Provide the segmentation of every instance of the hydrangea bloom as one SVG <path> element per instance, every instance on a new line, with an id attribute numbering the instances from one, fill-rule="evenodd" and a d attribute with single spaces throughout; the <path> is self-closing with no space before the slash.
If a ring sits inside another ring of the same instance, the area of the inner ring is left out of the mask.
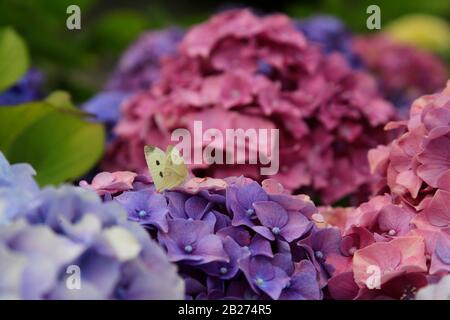
<path id="1" fill-rule="evenodd" d="M 312 217 L 317 215 L 317 209 L 309 198 L 303 195 L 291 196 L 275 180 L 265 180 L 262 186 L 249 178 L 235 177 L 225 179 L 193 178 L 180 187 L 160 193 L 156 193 L 152 183 L 142 176 L 137 176 L 128 190 L 113 191 L 108 195 L 104 194 L 105 186 L 98 189 L 106 201 L 118 202 L 127 210 L 129 219 L 145 226 L 150 234 L 164 247 L 170 260 L 177 263 L 186 285 L 187 299 L 221 299 L 225 298 L 244 299 L 322 299 L 322 290 L 335 270 L 328 264 L 328 259 L 337 259 L 340 254 L 336 249 L 340 242 L 340 231 L 335 228 L 320 228 L 316 226 Z M 84 188 L 96 188 L 85 183 Z"/>
<path id="2" fill-rule="evenodd" d="M 183 297 L 184 289 L 183 282 L 176 272 L 176 267 L 167 260 L 167 256 L 155 242 L 149 238 L 144 229 L 132 222 L 128 221 L 125 211 L 116 203 L 103 203 L 94 192 L 71 186 L 63 186 L 57 189 L 49 187 L 39 191 L 30 177 L 30 166 L 18 165 L 8 166 L 0 152 L 2 163 L 0 167 L 0 207 L 8 210 L 17 207 L 16 198 L 11 196 L 15 191 L 22 197 L 29 189 L 33 190 L 33 196 L 22 199 L 33 204 L 14 211 L 14 216 L 0 226 L 0 299 L 179 299 Z M 78 269 L 80 285 L 77 290 L 70 286 Z"/>
<path id="3" fill-rule="evenodd" d="M 355 36 L 351 34 L 340 20 L 332 16 L 324 16 L 318 15 L 297 22 L 297 26 L 309 40 L 319 43 L 326 52 L 338 51 L 346 58 L 353 67 L 365 69 L 376 76 L 385 98 L 392 102 L 397 108 L 398 114 L 406 119 L 410 103 L 416 98 L 424 94 L 429 94 L 439 90 L 444 86 L 447 74 L 447 69 L 444 63 L 438 57 L 423 51 L 417 47 L 394 40 L 394 34 L 380 34 L 373 36 Z M 412 31 L 405 28 L 398 28 L 398 38 Z M 425 34 L 420 34 L 421 30 L 415 30 L 419 37 L 414 40 L 430 34 L 429 29 Z M 429 23 L 430 18 L 426 17 L 424 24 Z M 446 37 L 442 35 L 440 39 L 444 43 Z M 418 20 L 423 18 L 418 16 Z M 433 20 L 433 24 L 438 22 Z"/>
<path id="4" fill-rule="evenodd" d="M 96 95 L 81 106 L 83 110 L 95 116 L 95 120 L 97 120 L 105 124 L 110 132 L 116 123 L 120 115 L 120 106 L 126 99 L 129 95 L 131 94 L 123 91 L 103 91 Z"/>
<path id="5" fill-rule="evenodd" d="M 448 73 L 446 66 L 439 58 L 418 48 L 405 44 L 394 41 L 384 34 L 375 34 L 377 35 L 357 37 L 354 40 L 354 50 L 360 57 L 366 67 L 377 75 L 381 87 L 386 97 L 398 106 L 403 109 L 402 114 L 407 117 L 409 104 L 415 99 L 425 94 L 430 94 L 442 89 L 445 85 Z"/>
<path id="6" fill-rule="evenodd" d="M 5 224 L 13 219 L 22 212 L 27 210 L 33 207 L 33 200 L 39 189 L 39 188 L 33 177 L 35 173 L 34 169 L 29 164 L 16 164 L 11 166 L 0 151 L 0 225 Z"/>
<path id="7" fill-rule="evenodd" d="M 374 197 L 374 198 L 348 213 L 345 226 L 341 228 L 342 238 L 339 251 L 344 257 L 340 256 L 329 259 L 329 263 L 335 270 L 333 277 L 329 279 L 328 286 L 331 297 L 335 299 L 413 299 L 418 290 L 428 284 L 434 278 L 439 278 L 446 274 L 450 271 L 446 258 L 450 251 L 450 234 L 446 228 L 435 228 L 416 219 L 420 217 L 420 213 L 416 213 L 409 207 L 394 203 L 395 199 L 388 195 Z"/>
<path id="8" fill-rule="evenodd" d="M 406 121 L 390 123 L 387 128 L 404 128 L 405 132 L 387 146 L 380 146 L 369 152 L 369 160 L 372 171 L 381 178 L 378 188 L 382 191 L 386 190 L 399 197 L 406 204 L 426 213 L 429 220 L 437 226 L 447 225 L 444 213 L 440 210 L 436 210 L 442 201 L 450 190 L 450 81 L 442 92 L 431 95 L 424 96 L 414 101 L 410 111 L 410 118 Z M 433 210 L 427 210 L 430 205 Z"/>
<path id="9" fill-rule="evenodd" d="M 387 139 L 381 128 L 394 114 L 392 106 L 380 97 L 375 81 L 368 74 L 353 70 L 342 56 L 335 52 L 325 56 L 317 45 L 307 41 L 304 36 L 286 16 L 279 14 L 262 17 L 257 17 L 247 10 L 233 10 L 215 16 L 205 23 L 195 26 L 184 37 L 176 55 L 163 63 L 160 82 L 149 90 L 135 95 L 123 107 L 123 114 L 114 132 L 117 136 L 105 158 L 104 168 L 109 171 L 128 169 L 142 174 L 147 168 L 141 151 L 145 144 L 152 144 L 163 148 L 170 143 L 170 134 L 174 129 L 182 127 L 192 131 L 194 120 L 202 120 L 204 129 L 213 128 L 220 130 L 243 128 L 280 128 L 280 148 L 281 170 L 275 178 L 291 191 L 301 187 L 308 188 L 319 195 L 325 203 L 331 203 L 345 196 L 364 191 L 370 178 L 366 158 L 366 151 Z M 207 176 L 224 177 L 243 174 L 256 179 L 261 179 L 256 165 L 214 166 L 203 167 Z"/>
<path id="10" fill-rule="evenodd" d="M 30 69 L 18 82 L 8 89 L 6 91 L 0 92 L 0 106 L 15 105 L 37 100 L 42 96 L 41 87 L 43 80 L 42 74 L 38 70 L 34 69 Z"/>
<path id="11" fill-rule="evenodd" d="M 388 146 L 381 146 L 369 152 L 369 158 L 372 170 L 382 177 L 379 184 L 380 194 L 355 209 L 343 213 L 337 212 L 338 217 L 333 217 L 333 212 L 324 214 L 325 220 L 332 224 L 336 222 L 342 231 L 341 252 L 346 258 L 338 257 L 329 263 L 337 270 L 329 282 L 329 288 L 332 298 L 354 298 L 366 299 L 381 298 L 413 298 L 419 289 L 450 273 L 450 160 L 450 81 L 446 89 L 438 93 L 417 99 L 412 105 L 409 120 L 389 124 L 388 128 L 403 127 L 405 131 Z M 373 272 L 377 272 L 380 287 L 375 290 L 368 290 L 368 281 L 373 278 Z"/>

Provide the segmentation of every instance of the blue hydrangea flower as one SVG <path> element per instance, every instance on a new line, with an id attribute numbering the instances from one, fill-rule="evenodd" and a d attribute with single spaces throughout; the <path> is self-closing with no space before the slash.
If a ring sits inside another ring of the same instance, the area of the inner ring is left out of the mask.
<path id="1" fill-rule="evenodd" d="M 95 116 L 95 120 L 97 120 L 103 123 L 109 127 L 107 128 L 112 128 L 117 122 L 119 118 L 120 114 L 120 107 L 123 102 L 128 98 L 130 94 L 126 92 L 118 91 L 105 91 L 96 95 L 81 106 L 83 110 Z"/>
<path id="2" fill-rule="evenodd" d="M 20 104 L 29 102 L 37 100 L 42 97 L 41 88 L 43 80 L 43 76 L 38 70 L 34 69 L 30 69 L 18 82 L 6 90 L 7 91 L 0 92 L 0 106 L 8 106 Z"/>
<path id="3" fill-rule="evenodd" d="M 319 15 L 297 21 L 296 25 L 299 30 L 303 32 L 308 39 L 319 44 L 327 54 L 335 51 L 341 53 L 353 67 L 361 67 L 361 62 L 357 55 L 353 51 L 351 42 L 352 36 L 342 21 L 335 17 L 326 15 Z"/>
<path id="4" fill-rule="evenodd" d="M 100 197 L 92 191 L 72 186 L 50 187 L 40 190 L 32 180 L 29 166 L 19 165 L 10 166 L 0 152 L 0 217 L 7 217 L 0 226 L 0 295 L 0 299 L 181 299 L 184 295 L 184 283 L 178 275 L 176 266 L 170 263 L 161 247 L 155 243 L 140 225 L 127 219 L 127 213 L 117 202 L 111 201 L 104 203 Z M 34 204 L 17 206 L 16 198 L 10 196 L 15 193 L 26 194 L 28 202 Z M 73 280 L 76 271 L 79 278 L 79 286 L 75 287 L 70 286 Z M 20 208 L 12 211 L 9 208 Z"/>
<path id="5" fill-rule="evenodd" d="M 34 198 L 39 188 L 33 177 L 36 173 L 31 166 L 27 164 L 17 164 L 11 165 L 0 151 L 0 225 L 8 223 L 22 212 L 35 205 Z"/>

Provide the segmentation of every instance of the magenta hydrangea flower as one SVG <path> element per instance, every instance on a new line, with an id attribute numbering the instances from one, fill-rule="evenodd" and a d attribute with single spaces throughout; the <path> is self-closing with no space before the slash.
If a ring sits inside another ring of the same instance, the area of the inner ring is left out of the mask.
<path id="1" fill-rule="evenodd" d="M 395 115 L 392 106 L 380 96 L 375 79 L 365 72 L 353 70 L 341 53 L 334 52 L 327 55 L 320 50 L 320 46 L 308 41 L 289 18 L 280 14 L 259 17 L 246 10 L 232 10 L 214 16 L 206 22 L 191 28 L 181 42 L 175 55 L 165 60 L 162 65 L 160 81 L 148 90 L 135 95 L 123 105 L 122 116 L 114 130 L 116 137 L 108 151 L 103 166 L 107 170 L 131 170 L 143 174 L 147 169 L 141 150 L 146 143 L 165 148 L 170 142 L 170 133 L 176 128 L 185 128 L 193 132 L 193 123 L 197 120 L 202 121 L 204 129 L 213 128 L 223 132 L 227 129 L 280 129 L 280 170 L 275 178 L 291 191 L 301 188 L 317 195 L 326 203 L 331 203 L 346 196 L 358 194 L 367 195 L 370 178 L 366 156 L 367 150 L 387 141 L 387 137 L 381 128 Z M 192 166 L 192 169 L 206 175 L 220 178 L 242 174 L 261 181 L 258 165 L 212 165 Z"/>
<path id="2" fill-rule="evenodd" d="M 179 266 L 180 274 L 185 281 L 187 299 L 320 299 L 324 296 L 322 292 L 331 273 L 323 273 L 321 263 L 326 264 L 329 256 L 329 245 L 320 246 L 317 241 L 313 243 L 307 239 L 331 232 L 329 242 L 338 248 L 340 241 L 340 235 L 338 229 L 319 229 L 310 218 L 318 212 L 309 197 L 303 195 L 291 196 L 274 180 L 263 181 L 262 186 L 249 178 L 239 177 L 230 177 L 224 180 L 208 178 L 193 178 L 176 188 L 159 193 L 155 192 L 151 182 L 147 181 L 141 176 L 136 176 L 127 190 L 116 190 L 107 197 L 103 194 L 104 201 L 112 201 L 121 204 L 127 211 L 129 220 L 154 226 L 147 229 L 149 237 L 155 238 L 167 253 L 168 258 Z M 316 256 L 298 253 L 299 251 L 314 252 L 320 249 L 324 252 L 319 264 Z M 89 184 L 83 182 L 84 188 L 91 188 Z M 103 193 L 105 186 L 97 191 Z M 249 219 L 242 223 L 244 216 Z"/>
<path id="3" fill-rule="evenodd" d="M 448 71 L 445 63 L 436 56 L 406 44 L 396 42 L 384 34 L 376 34 L 376 35 L 356 37 L 353 42 L 353 49 L 359 56 L 366 68 L 367 68 L 377 76 L 380 85 L 386 97 L 400 108 L 403 116 L 407 117 L 410 104 L 413 100 L 425 94 L 430 94 L 442 89 L 445 85 L 448 75 Z"/>
<path id="4" fill-rule="evenodd" d="M 101 196 L 103 196 L 106 194 L 113 194 L 130 189 L 134 180 L 135 180 L 136 174 L 132 172 L 122 171 L 124 172 L 113 172 L 115 173 L 104 172 L 100 173 L 95 176 L 90 184 L 84 180 L 80 181 L 80 186 L 84 188 L 92 190 L 96 192 Z"/>

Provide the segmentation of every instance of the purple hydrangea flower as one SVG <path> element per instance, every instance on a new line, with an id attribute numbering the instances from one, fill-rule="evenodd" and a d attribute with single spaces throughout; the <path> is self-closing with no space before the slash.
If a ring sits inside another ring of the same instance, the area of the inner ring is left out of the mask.
<path id="1" fill-rule="evenodd" d="M 300 251 L 304 250 L 304 252 L 309 259 L 315 266 L 319 273 L 322 284 L 326 283 L 326 281 L 333 272 L 333 267 L 329 264 L 326 263 L 327 258 L 331 255 L 341 256 L 340 245 L 341 247 L 341 235 L 339 229 L 335 228 L 328 228 L 324 229 L 320 229 L 315 232 L 313 232 L 306 238 L 298 242 L 298 247 L 294 251 L 294 255 Z"/>
<path id="2" fill-rule="evenodd" d="M 260 234 L 269 240 L 274 240 L 276 237 L 280 237 L 288 242 L 292 242 L 294 240 L 299 238 L 303 235 L 308 232 L 313 225 L 304 215 L 299 212 L 286 210 L 278 203 L 271 201 L 260 201 L 253 204 L 257 216 L 262 225 L 263 226 L 254 226 L 253 229 Z"/>
<path id="3" fill-rule="evenodd" d="M 204 217 L 207 212 L 209 212 L 212 206 L 210 202 L 206 199 L 200 196 L 195 195 L 191 196 L 184 194 L 180 192 L 167 192 L 166 195 L 169 200 L 170 215 L 174 218 L 191 219 L 196 220 L 200 220 Z"/>
<path id="4" fill-rule="evenodd" d="M 253 290 L 257 292 L 262 291 L 273 299 L 278 299 L 282 291 L 289 283 L 289 278 L 285 271 L 274 265 L 272 260 L 264 256 L 255 256 L 247 255 L 246 257 L 240 260 L 240 267 Z"/>
<path id="5" fill-rule="evenodd" d="M 280 299 L 285 300 L 317 300 L 321 299 L 322 295 L 317 279 L 317 272 L 313 264 L 307 260 L 302 260 L 295 266 L 295 270 L 293 272 L 290 276 L 290 280 L 287 286 L 283 290 L 280 296 Z"/>
<path id="6" fill-rule="evenodd" d="M 149 234 L 159 241 L 160 245 L 166 250 L 169 260 L 176 263 L 185 282 L 187 299 L 321 299 L 323 285 L 320 281 L 321 264 L 311 262 L 307 253 L 315 251 L 304 242 L 321 230 L 314 228 L 310 217 L 318 211 L 306 195 L 293 196 L 286 193 L 280 188 L 274 188 L 273 182 L 261 185 L 250 179 L 240 177 L 223 180 L 207 178 L 203 179 L 195 178 L 172 190 L 156 193 L 149 183 L 145 182 L 142 188 L 137 188 L 136 181 L 130 182 L 127 190 L 119 190 L 109 196 L 117 203 L 122 204 L 128 213 L 128 219 L 145 223 L 139 216 L 139 211 L 152 212 L 160 208 L 160 215 L 167 223 L 167 228 L 148 229 Z M 134 180 L 142 180 L 142 176 L 136 176 Z M 310 241 L 310 245 L 316 248 L 316 243 Z M 153 198 L 158 195 L 158 202 Z M 102 188 L 97 191 L 102 193 Z"/>
<path id="7" fill-rule="evenodd" d="M 273 252 L 271 247 L 271 243 L 263 237 L 257 234 L 252 237 L 248 231 L 243 227 L 225 227 L 216 233 L 223 238 L 230 237 L 246 252 L 248 252 L 252 255 L 262 255 L 271 258 L 273 257 Z"/>
<path id="8" fill-rule="evenodd" d="M 220 261 L 216 262 L 212 262 L 204 266 L 203 269 L 207 274 L 224 280 L 229 280 L 236 276 L 239 270 L 238 261 L 242 255 L 242 249 L 230 236 L 222 240 L 223 246 L 224 249 L 229 258 L 229 262 L 224 262 Z"/>
<path id="9" fill-rule="evenodd" d="M 43 76 L 38 70 L 34 69 L 30 69 L 18 82 L 6 90 L 7 91 L 0 92 L 0 106 L 7 106 L 20 104 L 29 102 L 37 100 L 42 97 L 41 88 L 43 80 Z"/>
<path id="10" fill-rule="evenodd" d="M 206 221 L 176 219 L 169 221 L 169 232 L 160 234 L 160 240 L 167 249 L 169 257 L 171 261 L 187 261 L 196 264 L 203 264 L 216 261 L 229 262 L 229 258 L 224 250 L 222 241 L 218 236 L 213 234 L 213 225 Z"/>
<path id="11" fill-rule="evenodd" d="M 268 200 L 268 195 L 257 182 L 252 182 L 241 186 L 236 185 L 230 186 L 227 190 L 227 204 L 232 212 L 234 213 L 232 223 L 235 226 L 244 225 L 250 227 L 254 225 L 254 221 L 256 218 L 255 210 L 252 204 L 257 201 L 264 201 Z"/>
<path id="12" fill-rule="evenodd" d="M 159 79 L 160 67 L 161 59 L 174 53 L 179 42 L 183 38 L 184 32 L 177 28 L 170 28 L 168 29 L 148 32 L 141 35 L 136 42 L 131 45 L 123 55 L 120 60 L 116 70 L 108 85 L 108 89 L 115 90 L 125 91 L 129 92 L 148 89 L 151 85 Z"/>
<path id="13" fill-rule="evenodd" d="M 125 192 L 114 199 L 121 204 L 126 210 L 128 212 L 128 216 L 130 220 L 138 222 L 143 225 L 152 225 L 167 233 L 168 228 L 167 221 L 168 208 L 167 207 L 167 202 L 165 197 L 148 189 L 145 189 L 134 192 Z"/>

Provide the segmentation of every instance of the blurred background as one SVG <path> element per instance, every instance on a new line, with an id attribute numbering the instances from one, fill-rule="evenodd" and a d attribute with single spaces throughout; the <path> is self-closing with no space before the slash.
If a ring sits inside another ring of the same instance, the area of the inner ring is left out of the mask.
<path id="1" fill-rule="evenodd" d="M 366 8 L 375 2 L 363 0 L 328 0 L 314 1 L 310 0 L 244 1 L 220 1 L 140 0 L 132 1 L 104 0 L 1 0 L 0 5 L 0 26 L 12 26 L 22 36 L 29 47 L 32 65 L 43 71 L 45 78 L 44 89 L 49 92 L 52 87 L 70 92 L 75 103 L 86 101 L 102 88 L 121 53 L 142 31 L 176 25 L 183 28 L 206 19 L 210 14 L 226 8 L 248 6 L 262 13 L 273 12 L 284 12 L 294 18 L 301 18 L 316 14 L 329 14 L 337 16 L 355 33 L 372 32 L 366 28 Z M 436 0 L 420 0 L 398 1 L 382 0 L 375 3 L 381 7 L 382 28 L 391 21 L 411 13 L 431 14 L 449 20 L 450 16 L 450 1 Z M 80 5 L 82 16 L 82 30 L 69 30 L 65 27 L 67 18 L 66 8 L 72 4 Z M 449 53 L 444 58 L 449 62 Z"/>

